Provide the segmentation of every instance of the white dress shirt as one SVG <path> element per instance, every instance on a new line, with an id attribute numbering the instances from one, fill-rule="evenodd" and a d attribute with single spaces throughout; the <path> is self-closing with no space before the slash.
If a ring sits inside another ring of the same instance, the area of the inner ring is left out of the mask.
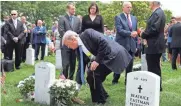
<path id="1" fill-rule="evenodd" d="M 12 18 L 15 29 L 17 29 L 17 19 L 14 19 Z"/>
<path id="2" fill-rule="evenodd" d="M 132 27 L 132 23 L 131 16 L 129 13 L 127 18 L 127 14 L 125 13 L 124 13 L 125 17 L 130 20 L 131 24 Z"/>

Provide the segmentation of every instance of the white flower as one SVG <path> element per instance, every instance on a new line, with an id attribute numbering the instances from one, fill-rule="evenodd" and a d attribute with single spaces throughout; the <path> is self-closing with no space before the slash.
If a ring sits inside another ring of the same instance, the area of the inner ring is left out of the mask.
<path id="1" fill-rule="evenodd" d="M 20 81 L 19 84 L 20 86 L 20 84 L 24 84 L 24 81 Z"/>
<path id="2" fill-rule="evenodd" d="M 23 84 L 19 84 L 17 87 L 19 88 L 25 86 Z"/>
<path id="3" fill-rule="evenodd" d="M 30 78 L 25 78 L 24 81 L 26 81 L 30 80 Z"/>
<path id="4" fill-rule="evenodd" d="M 29 80 L 31 78 L 35 79 L 35 76 L 29 76 Z"/>

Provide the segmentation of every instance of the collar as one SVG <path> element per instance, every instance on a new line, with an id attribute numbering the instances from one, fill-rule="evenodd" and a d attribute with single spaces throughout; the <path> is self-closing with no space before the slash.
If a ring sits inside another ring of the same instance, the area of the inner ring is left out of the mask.
<path id="1" fill-rule="evenodd" d="M 12 18 L 13 21 L 17 21 L 17 18 L 15 19 Z"/>
<path id="2" fill-rule="evenodd" d="M 123 12 L 126 18 L 127 18 L 127 15 L 125 12 Z M 130 14 L 128 14 L 129 18 L 130 16 Z"/>
<path id="3" fill-rule="evenodd" d="M 81 37 L 77 37 L 78 42 L 78 46 L 82 46 L 83 44 L 82 40 L 79 38 Z"/>
<path id="4" fill-rule="evenodd" d="M 73 18 L 74 15 L 70 15 L 68 11 L 67 14 L 69 17 L 72 16 Z"/>

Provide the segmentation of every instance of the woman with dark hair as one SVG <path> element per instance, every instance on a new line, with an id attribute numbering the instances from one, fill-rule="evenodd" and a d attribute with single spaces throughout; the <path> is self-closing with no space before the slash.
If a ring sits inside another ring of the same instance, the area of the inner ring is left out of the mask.
<path id="1" fill-rule="evenodd" d="M 85 15 L 82 20 L 82 32 L 86 29 L 91 28 L 99 32 L 104 33 L 104 28 L 103 19 L 101 15 L 99 15 L 99 9 L 96 3 L 91 3 L 91 4 L 88 9 L 88 11 L 89 15 Z"/>

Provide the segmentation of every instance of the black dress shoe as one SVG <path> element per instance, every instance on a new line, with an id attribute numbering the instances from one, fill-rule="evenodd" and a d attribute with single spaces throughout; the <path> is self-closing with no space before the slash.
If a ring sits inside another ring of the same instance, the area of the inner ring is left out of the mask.
<path id="1" fill-rule="evenodd" d="M 15 68 L 18 70 L 21 68 L 19 66 Z"/>
<path id="2" fill-rule="evenodd" d="M 36 58 L 35 61 L 38 61 L 40 59 Z"/>

